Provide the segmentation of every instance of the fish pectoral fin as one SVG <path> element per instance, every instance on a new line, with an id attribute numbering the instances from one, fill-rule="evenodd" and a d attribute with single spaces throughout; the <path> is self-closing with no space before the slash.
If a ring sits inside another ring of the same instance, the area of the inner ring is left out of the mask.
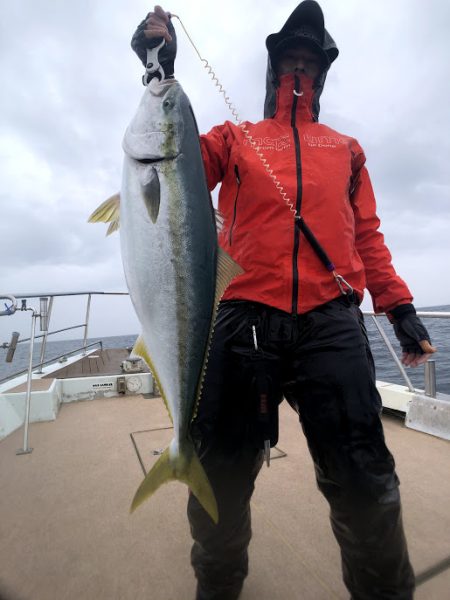
<path id="1" fill-rule="evenodd" d="M 101 222 L 109 222 L 110 224 L 106 234 L 109 235 L 119 229 L 120 213 L 120 194 L 118 193 L 105 200 L 90 216 L 88 222 L 92 223 Z"/>
<path id="2" fill-rule="evenodd" d="M 218 523 L 218 509 L 216 500 L 212 489 L 205 472 L 200 462 L 193 449 L 188 453 L 189 459 L 183 454 L 171 459 L 169 447 L 167 448 L 144 479 L 135 494 L 130 509 L 131 513 L 147 499 L 163 484 L 175 480 L 181 481 L 187 484 L 205 510 L 216 524 Z"/>
<path id="3" fill-rule="evenodd" d="M 244 273 L 244 270 L 219 246 L 217 262 L 217 274 L 216 279 L 215 302 L 217 306 L 226 289 L 230 283 L 235 277 Z"/>
<path id="4" fill-rule="evenodd" d="M 146 184 L 141 186 L 143 199 L 152 223 L 156 223 L 159 214 L 161 193 L 160 190 L 160 183 L 158 174 L 156 169 L 153 168 L 149 180 Z"/>

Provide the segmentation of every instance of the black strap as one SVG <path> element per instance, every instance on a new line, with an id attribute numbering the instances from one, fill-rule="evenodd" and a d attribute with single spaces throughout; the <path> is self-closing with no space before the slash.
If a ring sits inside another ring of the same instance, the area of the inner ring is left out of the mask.
<path id="1" fill-rule="evenodd" d="M 297 217 L 297 222 L 300 229 L 303 233 L 315 252 L 318 257 L 324 265 L 327 270 L 331 272 L 335 271 L 335 267 L 328 255 L 316 238 L 313 233 L 307 225 L 302 217 Z"/>

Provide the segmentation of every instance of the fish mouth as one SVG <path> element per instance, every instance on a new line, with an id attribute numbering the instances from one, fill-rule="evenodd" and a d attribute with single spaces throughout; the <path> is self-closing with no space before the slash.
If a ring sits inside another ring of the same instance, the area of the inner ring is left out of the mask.
<path id="1" fill-rule="evenodd" d="M 165 131 L 139 132 L 133 132 L 132 123 L 127 129 L 124 136 L 122 144 L 123 151 L 130 159 L 144 163 L 144 162 L 170 160 L 176 158 L 180 152 L 180 145 L 176 139 L 173 139 L 173 132 L 171 128 Z"/>
<path id="2" fill-rule="evenodd" d="M 146 165 L 160 163 L 167 162 L 176 159 L 179 155 L 179 153 L 174 155 L 164 157 L 148 158 L 134 158 L 135 161 L 141 164 Z"/>

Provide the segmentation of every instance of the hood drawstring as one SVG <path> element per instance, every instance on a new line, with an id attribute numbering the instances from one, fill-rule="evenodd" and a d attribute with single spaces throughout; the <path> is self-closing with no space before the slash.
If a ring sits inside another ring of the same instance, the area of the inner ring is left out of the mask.
<path id="1" fill-rule="evenodd" d="M 295 87 L 293 91 L 294 95 L 295 95 L 298 97 L 299 97 L 303 96 L 304 92 L 301 89 L 301 81 L 298 73 L 297 72 L 297 68 L 294 74 L 295 76 Z"/>
<path id="2" fill-rule="evenodd" d="M 313 109 L 315 89 L 313 80 L 302 73 L 298 72 L 293 72 L 282 76 L 278 87 L 276 91 L 275 106 L 275 110 L 272 118 L 277 121 L 291 122 L 292 116 L 293 99 L 297 101 L 296 106 L 296 112 L 297 118 L 301 121 L 313 122 L 317 120 L 314 114 Z"/>

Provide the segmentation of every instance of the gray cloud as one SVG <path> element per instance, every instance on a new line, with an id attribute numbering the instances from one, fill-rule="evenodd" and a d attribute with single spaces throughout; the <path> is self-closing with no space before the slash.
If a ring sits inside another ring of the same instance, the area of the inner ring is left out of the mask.
<path id="1" fill-rule="evenodd" d="M 118 237 L 105 238 L 103 226 L 86 225 L 87 216 L 121 185 L 122 135 L 144 90 L 140 84 L 142 66 L 129 47 L 131 35 L 150 7 L 143 0 L 128 6 L 121 1 L 87 0 L 71 3 L 46 0 L 19 0 L 3 5 L 0 39 L 0 69 L 3 89 L 0 98 L 0 279 L 2 288 L 12 291 L 87 289 L 125 289 Z M 449 303 L 450 283 L 442 280 L 449 253 L 448 233 L 450 180 L 448 175 L 449 139 L 447 56 L 449 52 L 450 5 L 443 0 L 409 0 L 365 2 L 358 0 L 322 0 L 327 26 L 342 51 L 330 72 L 322 99 L 321 120 L 341 132 L 356 137 L 365 149 L 383 223 L 382 228 L 394 256 L 394 262 L 422 305 Z M 201 0 L 188 4 L 175 0 L 167 8 L 180 15 L 203 56 L 210 61 L 242 118 L 255 121 L 262 117 L 266 67 L 265 36 L 281 27 L 296 2 L 275 6 L 272 0 L 231 0 L 218 11 L 217 4 Z M 179 42 L 176 72 L 192 102 L 201 132 L 232 117 L 175 19 Z M 123 320 L 136 332 L 135 320 L 122 310 Z M 98 322 L 111 333 L 111 319 L 102 316 Z M 12 321 L 0 320 L 0 334 L 10 329 Z"/>

